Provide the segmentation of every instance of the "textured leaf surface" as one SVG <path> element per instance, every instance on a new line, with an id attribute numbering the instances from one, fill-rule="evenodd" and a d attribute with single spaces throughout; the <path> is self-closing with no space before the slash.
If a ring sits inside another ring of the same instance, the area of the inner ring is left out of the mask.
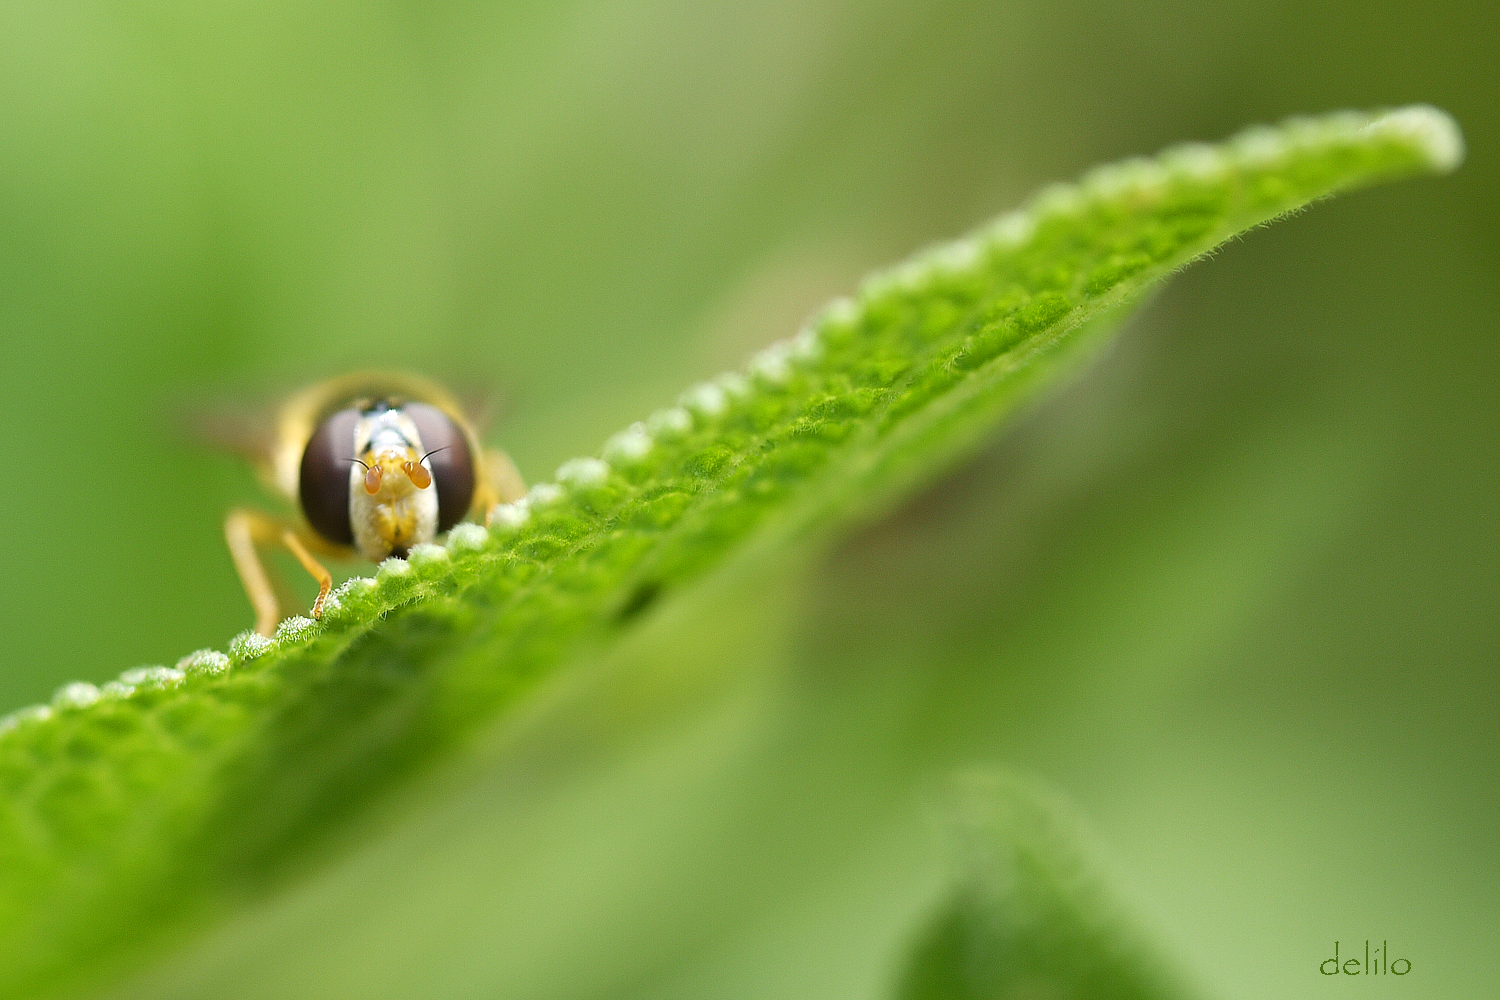
<path id="1" fill-rule="evenodd" d="M 574 459 L 520 503 L 499 509 L 491 532 L 470 526 L 344 587 L 322 622 L 289 618 L 274 641 L 242 634 L 224 654 L 200 652 L 174 667 L 133 672 L 101 690 L 72 684 L 49 706 L 22 711 L 0 725 L 0 994 L 28 995 L 72 989 L 262 892 L 375 797 L 455 747 L 477 727 L 513 706 L 539 679 L 605 648 L 662 602 L 733 559 L 813 541 L 942 468 L 1098 333 L 1110 328 L 1149 285 L 1237 233 L 1342 189 L 1455 166 L 1462 153 L 1457 131 L 1442 113 L 1419 108 L 1382 115 L 1343 114 L 1249 131 L 1221 146 L 1192 145 L 1097 170 L 1075 185 L 1058 186 L 973 235 L 871 279 L 856 298 L 835 303 L 797 337 L 761 352 L 745 370 L 688 391 L 678 403 L 611 438 L 598 458 Z"/>

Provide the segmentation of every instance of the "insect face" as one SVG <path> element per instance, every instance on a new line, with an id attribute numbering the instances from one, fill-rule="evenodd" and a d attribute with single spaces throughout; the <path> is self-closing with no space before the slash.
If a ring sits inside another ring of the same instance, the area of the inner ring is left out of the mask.
<path id="1" fill-rule="evenodd" d="M 355 546 L 364 557 L 376 562 L 392 554 L 400 556 L 458 522 L 469 509 L 474 493 L 473 463 L 466 436 L 443 411 L 421 402 L 398 405 L 377 401 L 367 405 L 339 410 L 321 420 L 304 450 L 299 474 L 299 498 L 311 526 L 330 542 Z"/>
<path id="2" fill-rule="evenodd" d="M 403 411 L 379 405 L 361 415 L 355 427 L 355 460 L 347 469 L 350 523 L 355 544 L 365 556 L 375 562 L 391 554 L 404 556 L 412 546 L 431 541 L 437 534 L 439 507 L 437 492 L 431 488 L 431 469 L 423 465 L 423 440 L 414 422 Z"/>

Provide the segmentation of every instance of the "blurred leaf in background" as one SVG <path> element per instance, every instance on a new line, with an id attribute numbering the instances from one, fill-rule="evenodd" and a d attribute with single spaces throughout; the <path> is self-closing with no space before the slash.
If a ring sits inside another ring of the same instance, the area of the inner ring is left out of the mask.
<path id="1" fill-rule="evenodd" d="M 629 834 L 701 883 L 749 840 L 805 849 L 808 897 L 729 927 L 658 897 L 698 934 L 650 968 L 686 995 L 732 980 L 745 992 L 857 982 L 880 958 L 833 917 L 876 891 L 913 830 L 819 854 L 813 815 L 845 836 L 891 775 L 977 757 L 1032 769 L 1076 798 L 1095 819 L 1169 951 L 1224 997 L 1313 995 L 1317 965 L 1334 939 L 1401 941 L 1430 996 L 1481 996 L 1500 887 L 1499 715 L 1500 427 L 1492 397 L 1500 368 L 1500 219 L 1494 62 L 1500 15 L 1480 4 L 1415 4 L 1396 10 L 1313 4 L 999 6 L 986 4 L 578 5 L 388 4 L 120 5 L 20 1 L 0 7 L 0 334 L 7 377 L 0 413 L 13 441 L 11 571 L 0 576 L 0 707 L 44 700 L 55 686 L 223 643 L 247 618 L 219 532 L 224 509 L 255 494 L 248 472 L 183 445 L 168 428 L 205 399 L 264 395 L 359 365 L 408 366 L 504 400 L 494 433 L 533 480 L 697 379 L 736 363 L 873 267 L 1011 205 L 1037 184 L 1098 162 L 1301 110 L 1432 101 L 1465 123 L 1471 159 L 1454 178 L 1363 194 L 1247 240 L 1176 283 L 1099 366 L 923 500 L 850 538 L 830 563 L 755 591 L 698 626 L 776 637 L 746 676 L 777 678 L 774 713 L 749 694 L 601 765 L 600 783 L 521 818 L 512 799 L 534 774 L 519 763 L 477 782 L 469 824 L 435 811 L 421 829 L 475 846 L 475 867 L 400 872 L 401 841 L 286 905 L 378 922 L 382 900 L 430 902 L 426 939 L 415 920 L 276 939 L 275 919 L 241 942 L 242 969 L 260 969 L 266 949 L 304 942 L 306 969 L 361 970 L 377 940 L 392 963 L 420 948 L 469 961 L 504 921 L 444 922 L 466 886 L 512 886 L 481 864 L 485 816 L 606 851 L 613 839 L 581 821 L 641 782 L 661 790 L 661 813 Z M 531 767 L 544 770 L 566 737 L 536 735 Z M 572 917 L 566 881 L 534 894 Z M 552 874 L 592 870 L 560 847 Z"/>
<path id="2" fill-rule="evenodd" d="M 898 987 L 899 1000 L 1019 1000 L 1030 997 L 1088 1000 L 1156 1000 L 1189 995 L 1158 967 L 1148 948 L 1131 939 L 1131 920 L 1116 912 L 1089 856 L 1082 824 L 1059 797 L 1002 773 L 972 769 L 955 778 L 949 819 L 958 868 L 953 887 L 914 946 Z"/>

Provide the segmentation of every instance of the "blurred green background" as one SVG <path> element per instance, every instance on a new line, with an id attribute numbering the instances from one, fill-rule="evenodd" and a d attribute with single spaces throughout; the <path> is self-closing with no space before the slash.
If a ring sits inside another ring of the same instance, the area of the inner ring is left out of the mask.
<path id="1" fill-rule="evenodd" d="M 1099 162 L 1302 112 L 1426 101 L 1450 110 L 1466 130 L 1470 159 L 1456 175 L 1357 194 L 1241 241 L 1176 279 L 1096 365 L 899 513 L 862 529 L 746 620 L 781 637 L 758 663 L 788 681 L 784 727 L 841 725 L 820 771 L 831 787 L 872 756 L 871 784 L 981 758 L 1026 768 L 1069 792 L 1095 820 L 1130 894 L 1169 954 L 1222 997 L 1313 996 L 1332 940 L 1388 939 L 1413 961 L 1412 982 L 1378 984 L 1391 995 L 1476 997 L 1489 987 L 1500 890 L 1500 502 L 1500 193 L 1496 162 L 1499 14 L 1484 5 L 800 3 L 746 5 L 413 3 L 124 4 L 15 0 L 0 7 L 0 412 L 9 441 L 8 566 L 0 578 L 0 711 L 46 699 L 55 686 L 223 644 L 251 618 L 220 537 L 223 512 L 261 494 L 240 462 L 191 445 L 180 425 L 222 400 L 256 400 L 353 367 L 411 367 L 493 400 L 492 432 L 530 481 L 778 336 L 863 273 L 1011 207 L 1036 186 Z"/>

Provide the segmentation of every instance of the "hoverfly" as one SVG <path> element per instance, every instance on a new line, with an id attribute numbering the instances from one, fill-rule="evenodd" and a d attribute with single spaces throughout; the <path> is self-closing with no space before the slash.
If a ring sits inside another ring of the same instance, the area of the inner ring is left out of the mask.
<path id="1" fill-rule="evenodd" d="M 279 603 L 257 549 L 266 546 L 284 546 L 320 585 L 310 616 L 319 618 L 331 587 L 331 575 L 314 555 L 337 559 L 404 557 L 415 545 L 429 542 L 465 518 L 488 514 L 497 503 L 521 498 L 526 488 L 514 464 L 501 450 L 484 448 L 460 406 L 448 393 L 426 379 L 406 374 L 362 372 L 326 381 L 292 395 L 277 410 L 270 438 L 251 451 L 265 485 L 299 506 L 302 520 L 279 518 L 251 508 L 232 509 L 223 526 L 231 556 L 255 612 L 257 633 L 271 637 L 279 620 Z"/>

